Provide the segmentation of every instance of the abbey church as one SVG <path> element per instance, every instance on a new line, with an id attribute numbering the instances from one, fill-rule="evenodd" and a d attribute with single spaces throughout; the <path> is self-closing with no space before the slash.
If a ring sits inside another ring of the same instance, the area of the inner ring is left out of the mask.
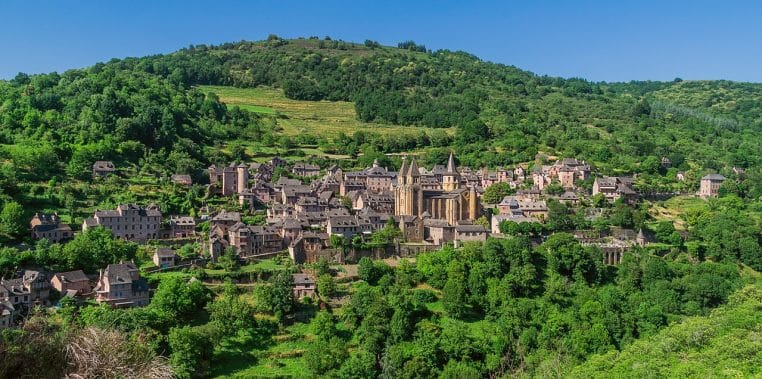
<path id="1" fill-rule="evenodd" d="M 447 167 L 440 173 L 436 173 L 437 167 L 432 170 L 432 175 L 426 175 L 423 179 L 434 179 L 435 185 L 430 185 L 431 180 L 422 180 L 422 176 L 414 156 L 409 163 L 404 157 L 398 176 L 397 185 L 395 189 L 395 216 L 416 216 L 420 219 L 426 218 L 446 220 L 449 225 L 456 225 L 465 220 L 474 221 L 480 214 L 480 206 L 477 191 L 475 185 L 462 185 L 461 177 L 455 166 L 454 156 L 450 154 Z M 441 174 L 441 181 L 435 178 Z"/>

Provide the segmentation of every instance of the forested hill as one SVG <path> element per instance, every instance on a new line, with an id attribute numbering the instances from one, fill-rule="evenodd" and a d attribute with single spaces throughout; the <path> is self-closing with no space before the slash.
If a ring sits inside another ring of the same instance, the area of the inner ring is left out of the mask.
<path id="1" fill-rule="evenodd" d="M 456 149 L 462 164 L 498 166 L 534 160 L 537 153 L 581 158 L 592 162 L 605 172 L 654 172 L 661 157 L 668 157 L 679 170 L 728 172 L 732 167 L 756 168 L 762 161 L 762 147 L 758 142 L 762 134 L 762 85 L 721 81 L 696 81 L 601 83 L 541 76 L 509 66 L 486 62 L 464 52 L 431 51 L 412 42 L 401 43 L 398 48 L 384 47 L 373 41 L 357 44 L 319 38 L 284 40 L 272 35 L 267 41 L 230 43 L 217 46 L 191 46 L 171 54 L 109 61 L 84 69 L 44 75 L 24 76 L 0 83 L 0 139 L 7 144 L 49 142 L 55 145 L 38 147 L 49 151 L 50 165 L 32 165 L 46 167 L 66 164 L 71 175 L 85 175 L 86 163 L 96 158 L 133 161 L 149 156 L 172 171 L 187 171 L 191 166 L 233 159 L 215 148 L 237 139 L 278 142 L 277 120 L 225 106 L 214 95 L 198 90 L 197 85 L 220 85 L 242 87 L 268 86 L 282 89 L 288 98 L 308 101 L 341 100 L 353 102 L 360 121 L 429 127 L 433 130 L 409 144 L 410 136 L 365 136 L 341 140 L 342 136 L 314 135 L 309 142 L 351 154 L 369 149 L 384 152 L 421 149 L 429 163 L 442 160 L 450 149 Z M 453 136 L 434 138 L 436 128 L 456 128 Z"/>

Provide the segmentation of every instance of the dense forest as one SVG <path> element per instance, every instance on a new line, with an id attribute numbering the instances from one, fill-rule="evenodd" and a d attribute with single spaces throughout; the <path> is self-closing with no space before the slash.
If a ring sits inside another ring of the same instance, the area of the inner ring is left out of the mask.
<path id="1" fill-rule="evenodd" d="M 287 98 L 306 100 L 346 100 L 354 103 L 359 120 L 431 127 L 433 132 L 420 135 L 383 136 L 379 135 L 318 135 L 301 138 L 344 154 L 373 151 L 384 153 L 424 149 L 430 162 L 441 162 L 449 149 L 455 149 L 462 164 L 496 166 L 533 161 L 538 154 L 575 157 L 595 163 L 604 172 L 657 174 L 660 158 L 669 157 L 675 170 L 695 172 L 694 179 L 707 170 L 727 172 L 733 167 L 746 168 L 754 195 L 762 193 L 758 186 L 762 125 L 757 117 L 762 100 L 762 85 L 720 81 L 700 82 L 676 80 L 672 82 L 595 83 L 580 79 L 564 79 L 537 75 L 509 66 L 487 62 L 465 52 L 431 51 L 409 42 L 400 44 L 401 48 L 382 47 L 371 41 L 361 44 L 318 38 L 285 40 L 272 35 L 267 41 L 191 46 L 171 54 L 115 60 L 78 70 L 31 76 L 20 74 L 10 81 L 0 81 L 2 140 L 8 146 L 2 152 L 22 174 L 34 179 L 45 178 L 65 166 L 68 176 L 84 175 L 86 163 L 98 157 L 137 164 L 141 159 L 159 162 L 169 171 L 186 172 L 205 164 L 237 158 L 236 154 L 222 155 L 217 148 L 232 140 L 240 139 L 294 145 L 277 137 L 277 120 L 221 104 L 213 93 L 203 93 L 194 86 L 208 84 L 243 87 L 270 86 L 282 88 Z M 435 133 L 435 128 L 455 128 L 453 137 Z M 647 184 L 663 190 L 665 183 L 654 181 Z M 11 179 L 1 180 L 5 187 Z"/>

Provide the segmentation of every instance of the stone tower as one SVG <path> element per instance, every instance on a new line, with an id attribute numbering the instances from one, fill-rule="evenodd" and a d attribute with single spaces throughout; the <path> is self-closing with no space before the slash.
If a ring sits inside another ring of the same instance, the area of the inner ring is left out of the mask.
<path id="1" fill-rule="evenodd" d="M 473 221 L 478 217 L 478 206 L 477 202 L 478 202 L 476 190 L 475 186 L 470 186 L 469 191 L 469 219 Z"/>
<path id="2" fill-rule="evenodd" d="M 236 167 L 237 177 L 237 185 L 236 192 L 239 194 L 246 192 L 248 186 L 249 176 L 248 168 L 245 164 L 241 163 Z"/>
<path id="3" fill-rule="evenodd" d="M 398 184 L 395 191 L 395 215 L 420 216 L 422 213 L 423 193 L 420 184 L 420 170 L 414 157 L 408 165 L 406 158 L 403 158 L 402 165 L 398 174 Z"/>
<path id="4" fill-rule="evenodd" d="M 449 156 L 447 168 L 447 172 L 443 175 L 442 180 L 442 187 L 444 191 L 452 191 L 459 188 L 460 182 L 460 178 L 458 173 L 455 167 L 454 156 L 452 151 Z"/>

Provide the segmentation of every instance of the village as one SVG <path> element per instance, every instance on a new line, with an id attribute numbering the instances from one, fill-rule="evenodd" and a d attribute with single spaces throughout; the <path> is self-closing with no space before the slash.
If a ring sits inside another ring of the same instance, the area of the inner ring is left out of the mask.
<path id="1" fill-rule="evenodd" d="M 593 166 L 573 158 L 560 159 L 548 164 L 536 165 L 531 172 L 521 166 L 491 170 L 459 167 L 452 152 L 446 165 L 421 168 L 415 156 L 403 157 L 400 169 L 394 172 L 375 161 L 372 166 L 358 171 L 344 171 L 336 164 L 322 169 L 319 165 L 302 162 L 289 163 L 277 156 L 264 163 L 238 163 L 208 167 L 208 195 L 234 199 L 240 206 L 236 209 L 202 209 L 199 215 L 164 215 L 156 205 L 119 204 L 115 209 L 98 210 L 81 224 L 81 231 L 104 227 L 116 238 L 143 244 L 154 242 L 151 268 L 140 268 L 133 262 L 116 262 L 102 268 L 97 275 L 87 275 L 84 271 L 50 272 L 23 270 L 15 277 L 0 281 L 0 328 L 10 327 L 33 307 L 53 305 L 51 292 L 57 292 L 55 299 L 68 298 L 105 304 L 120 308 L 146 306 L 150 300 L 148 282 L 140 273 L 174 270 L 218 262 L 224 256 L 244 264 L 286 255 L 298 267 L 323 261 L 336 265 L 356 263 L 360 258 L 385 259 L 413 258 L 419 253 L 438 249 L 447 244 L 458 246 L 471 242 L 485 242 L 488 237 L 507 238 L 506 230 L 541 231 L 549 218 L 549 202 L 559 203 L 594 220 L 606 210 L 588 206 L 593 200 L 632 205 L 637 203 L 640 194 L 633 188 L 633 177 L 596 176 Z M 601 250 L 604 264 L 617 265 L 625 252 L 634 246 L 646 246 L 652 238 L 642 230 L 613 228 L 608 232 L 577 230 L 572 234 L 581 244 L 597 246 Z M 75 236 L 72 226 L 63 223 L 57 214 L 36 213 L 30 222 L 32 238 L 64 243 Z M 293 273 L 295 298 L 315 296 L 315 278 L 307 271 Z M 701 177 L 697 196 L 705 199 L 716 196 L 725 178 L 717 173 Z M 97 179 L 118 174 L 113 162 L 98 161 L 93 164 L 92 175 Z M 196 259 L 182 259 L 173 247 L 194 240 L 200 247 Z M 484 193 L 497 184 L 511 192 L 496 203 L 485 202 Z M 256 211 L 266 213 L 264 222 L 254 225 L 245 223 L 242 216 Z M 182 186 L 191 186 L 191 175 L 179 174 L 171 177 L 171 181 Z M 291 175 L 272 178 L 276 169 L 285 169 Z M 533 233 L 537 243 L 541 243 L 544 233 Z M 209 223 L 207 231 L 197 228 L 200 222 Z M 581 185 L 591 181 L 591 191 Z"/>

